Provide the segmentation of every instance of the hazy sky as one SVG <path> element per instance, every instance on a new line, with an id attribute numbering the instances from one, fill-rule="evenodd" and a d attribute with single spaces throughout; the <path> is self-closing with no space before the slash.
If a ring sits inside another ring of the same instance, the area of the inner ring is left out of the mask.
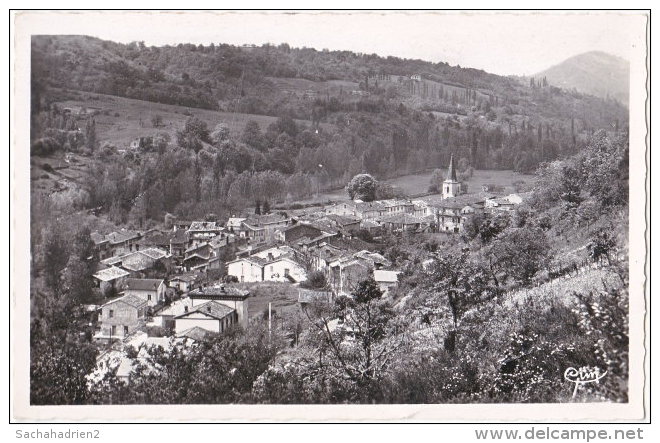
<path id="1" fill-rule="evenodd" d="M 122 42 L 143 41 L 148 45 L 158 45 L 184 43 L 277 44 L 285 42 L 291 46 L 336 49 L 420 59 L 482 69 L 492 73 L 526 75 L 537 73 L 574 55 L 593 50 L 600 50 L 628 59 L 631 46 L 644 44 L 645 20 L 641 14 L 604 12 L 594 13 L 569 12 L 519 13 L 487 12 L 335 12 L 270 13 L 246 12 L 223 13 L 203 12 L 120 13 L 114 12 L 90 12 L 68 13 L 65 22 L 44 16 L 36 21 L 35 33 L 85 34 Z"/>

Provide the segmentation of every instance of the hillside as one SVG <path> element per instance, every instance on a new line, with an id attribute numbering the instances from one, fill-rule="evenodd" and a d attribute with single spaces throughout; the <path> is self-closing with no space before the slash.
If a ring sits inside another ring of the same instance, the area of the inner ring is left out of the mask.
<path id="1" fill-rule="evenodd" d="M 71 181 L 80 185 L 78 207 L 111 209 L 118 224 L 145 212 L 148 219 L 160 219 L 166 211 L 180 216 L 232 213 L 253 205 L 256 200 L 296 202 L 322 195 L 323 191 L 341 189 L 356 173 L 367 172 L 384 181 L 446 167 L 452 154 L 462 170 L 496 170 L 532 174 L 541 164 L 574 155 L 584 147 L 598 129 L 626 133 L 628 109 L 616 102 L 547 85 L 526 85 L 521 80 L 447 64 L 347 52 L 265 45 L 249 49 L 228 45 L 189 45 L 148 47 L 141 43 L 121 44 L 83 36 L 35 36 L 32 40 L 32 154 L 59 168 L 57 174 L 67 174 L 71 164 L 64 161 L 64 154 L 82 155 L 75 178 L 86 171 L 99 179 Z M 62 191 L 50 181 L 56 178 L 45 169 L 32 177 L 45 182 L 38 189 L 46 193 Z M 415 187 L 427 186 L 423 177 Z"/>
<path id="2" fill-rule="evenodd" d="M 598 51 L 594 51 L 574 56 L 536 75 L 536 77 L 546 77 L 550 84 L 556 86 L 567 89 L 575 89 L 580 92 L 603 98 L 611 97 L 628 106 L 629 94 L 629 62 L 622 58 Z"/>

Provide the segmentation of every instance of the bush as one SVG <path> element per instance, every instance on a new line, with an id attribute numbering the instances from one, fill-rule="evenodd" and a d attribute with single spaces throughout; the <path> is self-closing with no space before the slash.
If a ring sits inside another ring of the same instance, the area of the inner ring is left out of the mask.
<path id="1" fill-rule="evenodd" d="M 327 286 L 327 281 L 325 275 L 322 271 L 314 271 L 309 274 L 307 280 L 301 283 L 300 287 L 308 289 L 325 289 Z"/>

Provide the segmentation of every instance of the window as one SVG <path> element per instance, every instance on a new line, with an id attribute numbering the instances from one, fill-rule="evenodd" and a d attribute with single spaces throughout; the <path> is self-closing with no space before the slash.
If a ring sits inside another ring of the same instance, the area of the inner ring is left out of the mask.
<path id="1" fill-rule="evenodd" d="M 124 333 L 124 337 L 125 336 L 129 334 L 129 330 L 128 326 L 124 326 L 123 329 Z"/>
<path id="2" fill-rule="evenodd" d="M 289 276 L 289 274 L 290 270 L 287 268 L 284 269 L 284 274 L 285 276 Z"/>
<path id="3" fill-rule="evenodd" d="M 110 309 L 108 315 L 109 318 L 113 318 L 114 316 L 114 310 Z"/>
<path id="4" fill-rule="evenodd" d="M 151 301 L 152 299 L 152 295 L 150 294 L 148 294 L 148 301 Z"/>

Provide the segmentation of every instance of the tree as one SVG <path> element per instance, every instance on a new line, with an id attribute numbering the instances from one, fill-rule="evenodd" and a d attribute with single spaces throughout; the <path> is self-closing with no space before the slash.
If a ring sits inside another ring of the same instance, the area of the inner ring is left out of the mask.
<path id="1" fill-rule="evenodd" d="M 91 270 L 87 263 L 75 255 L 71 255 L 66 267 L 65 278 L 66 288 L 68 291 L 68 297 L 77 304 L 88 303 L 94 301 L 94 289 Z"/>
<path id="2" fill-rule="evenodd" d="M 71 335 L 58 334 L 54 337 L 48 338 L 39 333 L 34 333 L 31 339 L 30 380 L 30 403 L 38 405 L 76 405 L 85 404 L 89 394 L 87 388 L 87 376 L 96 365 L 96 349 L 88 343 L 82 342 Z"/>
<path id="3" fill-rule="evenodd" d="M 465 252 L 438 256 L 426 272 L 426 286 L 433 294 L 445 298 L 450 309 L 455 331 L 458 327 L 460 320 L 467 310 L 476 305 L 490 299 L 494 294 L 489 285 L 484 269 L 468 260 L 468 256 Z"/>
<path id="4" fill-rule="evenodd" d="M 247 145 L 251 147 L 260 151 L 264 151 L 266 149 L 266 145 L 265 140 L 262 133 L 259 125 L 256 121 L 252 120 L 248 120 L 243 130 L 241 137 L 241 141 Z"/>
<path id="5" fill-rule="evenodd" d="M 593 234 L 587 246 L 587 249 L 591 258 L 595 261 L 599 262 L 605 259 L 609 265 L 610 262 L 610 255 L 616 245 L 615 239 L 611 234 L 611 230 L 609 229 L 601 228 Z"/>
<path id="6" fill-rule="evenodd" d="M 520 228 L 513 228 L 507 231 L 494 242 L 491 250 L 494 264 L 505 274 L 521 282 L 525 285 L 529 284 L 532 278 L 538 271 L 546 266 L 549 255 L 550 247 L 544 232 L 539 228 L 528 226 Z"/>
<path id="7" fill-rule="evenodd" d="M 271 210 L 270 205 L 271 204 L 267 201 L 269 200 L 264 200 L 262 207 L 262 213 L 265 214 L 269 214 Z"/>
<path id="8" fill-rule="evenodd" d="M 260 200 L 256 200 L 255 203 L 255 212 L 253 212 L 257 215 L 262 215 L 261 204 Z"/>
<path id="9" fill-rule="evenodd" d="M 210 137 L 214 145 L 219 146 L 223 142 L 229 140 L 230 136 L 230 131 L 228 126 L 224 123 L 218 123 L 211 134 Z"/>
<path id="10" fill-rule="evenodd" d="M 328 288 L 328 283 L 326 279 L 325 275 L 322 271 L 313 271 L 308 275 L 307 280 L 303 281 L 300 285 L 300 287 L 308 289 L 315 289 L 319 290 Z"/>
<path id="11" fill-rule="evenodd" d="M 442 188 L 442 184 L 445 178 L 445 174 L 443 170 L 437 168 L 433 170 L 430 179 L 429 192 L 433 192 L 438 193 Z"/>
<path id="12" fill-rule="evenodd" d="M 161 115 L 157 114 L 153 115 L 151 120 L 153 128 L 158 128 L 162 126 L 163 124 L 163 119 Z"/>
<path id="13" fill-rule="evenodd" d="M 248 334 L 239 328 L 230 329 L 222 334 L 213 334 L 191 346 L 179 344 L 167 350 L 157 346 L 145 349 L 145 358 L 136 364 L 136 368 L 130 378 L 130 386 L 126 386 L 122 383 L 112 385 L 109 390 L 100 385 L 93 388 L 98 403 L 141 404 L 203 404 L 252 403 L 252 387 L 260 375 L 267 369 L 284 345 L 282 338 L 276 334 L 269 334 L 265 328 L 254 325 Z"/>
<path id="14" fill-rule="evenodd" d="M 561 181 L 560 198 L 566 202 L 573 206 L 577 206 L 582 202 L 581 193 L 581 183 L 582 181 L 578 170 L 571 165 L 565 165 L 562 170 Z"/>
<path id="15" fill-rule="evenodd" d="M 61 287 L 60 283 L 61 271 L 65 268 L 69 258 L 69 243 L 61 229 L 56 223 L 46 229 L 44 247 L 44 269 L 46 284 L 54 293 L 58 294 Z"/>
<path id="16" fill-rule="evenodd" d="M 391 365 L 396 354 L 401 351 L 405 343 L 403 335 L 396 332 L 404 330 L 404 324 L 399 321 L 388 302 L 382 299 L 382 292 L 372 277 L 359 282 L 351 297 L 342 296 L 337 299 L 331 312 L 319 312 L 315 318 L 308 314 L 308 318 L 316 329 L 322 334 L 322 339 L 331 357 L 321 364 L 321 368 L 327 376 L 348 379 L 357 391 L 354 395 L 363 401 L 373 399 L 373 392 L 378 389 L 378 382 L 385 376 Z M 330 327 L 330 316 L 344 320 L 342 326 L 334 329 Z"/>
<path id="17" fill-rule="evenodd" d="M 211 142 L 207 123 L 196 117 L 190 117 L 186 122 L 183 129 L 177 132 L 177 141 L 178 145 L 186 149 L 190 149 L 196 152 L 202 149 L 202 142 L 209 143 Z"/>
<path id="18" fill-rule="evenodd" d="M 96 127 L 94 118 L 92 118 L 87 120 L 85 131 L 85 145 L 90 151 L 94 151 L 97 145 Z"/>
<path id="19" fill-rule="evenodd" d="M 375 199 L 377 182 L 370 174 L 358 174 L 351 179 L 346 188 L 348 194 L 351 199 L 359 199 L 366 202 L 372 201 Z"/>

